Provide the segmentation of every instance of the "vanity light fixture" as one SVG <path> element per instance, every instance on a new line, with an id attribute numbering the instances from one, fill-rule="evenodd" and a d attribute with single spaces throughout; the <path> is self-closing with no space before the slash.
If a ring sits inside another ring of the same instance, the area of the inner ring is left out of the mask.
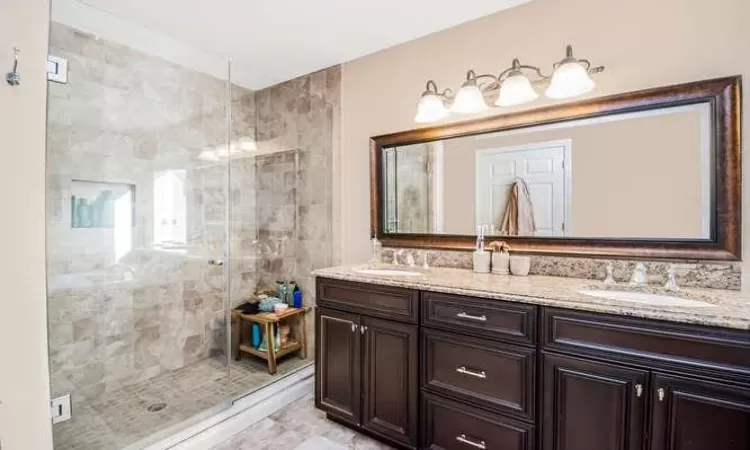
<path id="1" fill-rule="evenodd" d="M 438 92 L 437 84 L 431 80 L 427 82 L 426 89 L 421 96 L 418 105 L 417 113 L 415 118 L 415 122 L 420 123 L 427 123 L 437 121 L 447 116 L 449 112 L 445 105 L 446 102 L 452 100 L 451 92 L 448 88 L 442 92 Z"/>
<path id="2" fill-rule="evenodd" d="M 458 91 L 450 109 L 451 112 L 462 114 L 469 114 L 481 112 L 489 108 L 485 102 L 483 89 L 488 89 L 484 86 L 479 84 L 479 78 L 491 78 L 493 83 L 496 82 L 492 75 L 483 75 L 477 76 L 473 69 L 467 72 L 466 80 Z"/>
<path id="3" fill-rule="evenodd" d="M 593 67 L 588 59 L 578 59 L 573 56 L 572 46 L 567 45 L 565 58 L 553 64 L 553 72 L 551 76 L 544 74 L 539 67 L 522 64 L 518 58 L 514 59 L 510 68 L 504 70 L 499 75 L 487 74 L 478 74 L 473 70 L 467 71 L 466 80 L 454 97 L 449 89 L 440 92 L 434 80 L 428 81 L 426 90 L 420 98 L 415 119 L 419 123 L 435 122 L 447 117 L 449 113 L 470 114 L 481 112 L 489 108 L 485 100 L 487 96 L 498 94 L 493 106 L 502 107 L 520 105 L 537 99 L 539 95 L 534 88 L 533 84 L 550 83 L 544 94 L 548 97 L 555 99 L 563 99 L 578 96 L 591 91 L 596 85 L 589 75 L 604 71 L 604 66 Z"/>
<path id="4" fill-rule="evenodd" d="M 584 59 L 576 59 L 573 55 L 572 47 L 569 44 L 566 48 L 566 57 L 553 65 L 553 75 L 549 86 L 545 92 L 545 95 L 550 98 L 557 99 L 569 98 L 584 94 L 592 90 L 595 86 L 594 82 L 588 75 L 598 73 L 604 70 L 604 66 L 591 67 L 591 61 Z"/>

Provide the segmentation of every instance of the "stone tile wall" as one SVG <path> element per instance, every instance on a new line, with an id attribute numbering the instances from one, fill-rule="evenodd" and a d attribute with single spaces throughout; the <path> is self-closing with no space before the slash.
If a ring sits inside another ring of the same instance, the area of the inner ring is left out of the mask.
<path id="1" fill-rule="evenodd" d="M 655 261 L 614 260 L 552 256 L 531 255 L 530 274 L 603 280 L 606 273 L 606 264 L 612 262 L 614 266 L 614 277 L 619 282 L 627 282 L 637 262 L 645 262 L 650 283 L 656 284 L 665 283 L 668 269 L 674 267 L 679 286 L 687 287 L 740 290 L 741 284 L 741 263 L 703 262 L 677 261 L 673 262 Z M 411 252 L 417 264 L 421 265 L 425 257 L 431 267 L 472 268 L 472 252 L 464 251 L 454 251 L 384 248 L 382 256 L 383 262 L 392 263 L 396 250 L 404 250 L 399 255 L 399 263 L 406 264 L 406 253 Z"/>
<path id="2" fill-rule="evenodd" d="M 232 85 L 232 145 L 256 145 L 258 154 L 214 161 L 200 157 L 205 150 L 226 149 L 226 82 L 135 51 L 127 47 L 80 32 L 62 24 L 52 23 L 50 52 L 69 60 L 69 83 L 49 85 L 47 206 L 50 360 L 53 396 L 72 391 L 75 401 L 94 399 L 102 394 L 190 364 L 214 353 L 226 352 L 226 286 L 230 286 L 229 303 L 237 305 L 258 289 L 271 288 L 276 279 L 293 279 L 302 287 L 306 305 L 314 305 L 314 283 L 309 271 L 332 264 L 331 194 L 333 146 L 337 145 L 340 110 L 340 67 L 331 68 L 256 92 Z M 125 183 L 135 186 L 135 217 L 130 251 L 117 260 L 113 229 L 72 229 L 70 199 L 73 180 Z M 162 172 L 179 170 L 185 185 L 187 241 L 180 249 L 163 249 L 154 243 L 154 181 Z M 223 269 L 206 263 L 226 253 L 228 211 L 230 254 L 228 265 L 232 279 L 226 280 Z M 309 355 L 312 356 L 312 318 L 308 319 Z"/>
<path id="3" fill-rule="evenodd" d="M 84 400 L 195 362 L 225 349 L 225 279 L 222 268 L 207 265 L 208 259 L 221 257 L 226 244 L 227 162 L 201 159 L 202 151 L 227 147 L 226 82 L 52 22 L 50 53 L 69 59 L 68 84 L 49 83 L 47 178 L 49 318 L 50 363 L 53 395 L 72 391 L 74 401 Z M 72 228 L 70 199 L 74 180 L 133 184 L 135 192 L 135 222 L 131 232 L 132 246 L 126 254 L 117 259 L 115 230 L 103 228 Z M 186 201 L 186 243 L 179 248 L 166 249 L 154 243 L 154 180 L 166 171 L 175 171 L 184 182 Z M 233 142 L 243 137 L 255 138 L 255 96 L 251 91 L 233 87 Z M 254 169 L 236 177 L 231 196 L 236 212 L 255 204 L 254 181 Z M 252 219 L 233 229 L 233 240 L 254 239 L 258 232 Z M 241 279 L 255 273 L 254 263 L 249 271 L 236 271 Z"/>

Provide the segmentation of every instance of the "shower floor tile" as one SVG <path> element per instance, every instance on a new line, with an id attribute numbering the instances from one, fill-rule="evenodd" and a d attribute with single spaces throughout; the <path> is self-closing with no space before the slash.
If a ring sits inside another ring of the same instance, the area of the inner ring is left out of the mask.
<path id="1" fill-rule="evenodd" d="M 376 450 L 392 449 L 393 448 L 327 419 L 324 412 L 315 409 L 313 395 L 308 395 L 253 425 L 211 450 L 363 450 L 367 449 Z"/>
<path id="2" fill-rule="evenodd" d="M 279 363 L 277 375 L 268 375 L 266 362 L 245 357 L 239 361 L 231 361 L 231 377 L 228 376 L 224 358 L 209 358 L 178 370 L 104 394 L 93 401 L 73 404 L 73 419 L 53 426 L 54 442 L 56 450 L 78 449 L 95 450 L 121 449 L 164 429 L 177 425 L 225 401 L 230 400 L 262 386 L 311 362 L 291 356 Z M 148 411 L 150 406 L 157 411 Z M 163 410 L 157 408 L 164 404 Z"/>

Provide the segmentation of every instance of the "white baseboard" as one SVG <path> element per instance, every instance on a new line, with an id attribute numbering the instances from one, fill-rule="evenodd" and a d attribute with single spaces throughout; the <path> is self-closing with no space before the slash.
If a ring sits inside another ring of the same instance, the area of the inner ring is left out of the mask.
<path id="1" fill-rule="evenodd" d="M 137 447 L 147 450 L 205 450 L 221 443 L 247 428 L 251 425 L 260 421 L 287 405 L 312 392 L 314 384 L 314 367 L 310 365 L 295 372 L 277 381 L 233 402 L 232 406 L 166 438 L 150 445 Z"/>

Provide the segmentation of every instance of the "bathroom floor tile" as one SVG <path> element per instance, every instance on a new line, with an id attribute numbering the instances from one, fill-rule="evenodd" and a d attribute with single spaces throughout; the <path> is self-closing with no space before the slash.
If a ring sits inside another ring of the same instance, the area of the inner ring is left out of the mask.
<path id="1" fill-rule="evenodd" d="M 325 418 L 325 414 L 314 407 L 314 399 L 312 395 L 308 395 L 253 425 L 211 450 L 243 450 L 247 449 L 258 450 L 353 450 L 358 449 L 385 450 L 393 448 Z"/>
<path id="2" fill-rule="evenodd" d="M 83 449 L 88 450 L 117 450 L 137 442 L 169 427 L 176 426 L 215 406 L 245 394 L 311 362 L 292 356 L 279 363 L 277 375 L 268 375 L 266 362 L 247 357 L 231 362 L 228 372 L 225 358 L 207 358 L 189 366 L 129 385 L 114 391 L 104 393 L 93 400 L 77 403 L 73 397 L 73 419 L 53 426 L 55 450 Z M 288 430 L 271 420 L 267 425 L 271 428 L 266 437 L 269 442 Z M 285 435 L 286 442 L 293 447 L 303 442 L 307 436 L 299 432 Z M 149 411 L 157 408 L 163 404 L 164 408 L 154 411 Z M 313 429 L 316 423 L 311 423 L 308 428 Z"/>

